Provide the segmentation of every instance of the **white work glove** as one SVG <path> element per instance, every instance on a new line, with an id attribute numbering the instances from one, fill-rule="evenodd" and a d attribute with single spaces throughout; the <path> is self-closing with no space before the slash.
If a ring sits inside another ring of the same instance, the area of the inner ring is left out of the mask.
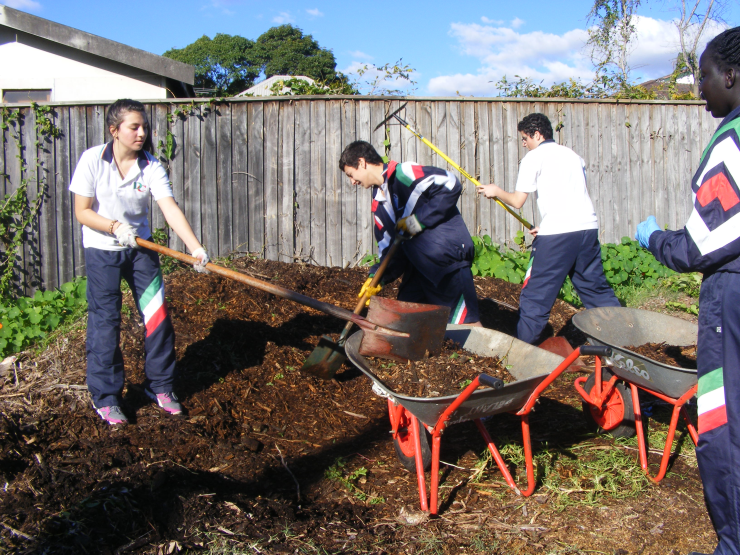
<path id="1" fill-rule="evenodd" d="M 412 237 L 416 235 L 421 232 L 423 228 L 418 220 L 415 215 L 411 215 L 398 221 L 396 227 L 397 230 L 403 232 Z"/>
<path id="2" fill-rule="evenodd" d="M 125 247 L 132 248 L 138 248 L 138 244 L 136 242 L 136 238 L 137 236 L 133 228 L 129 224 L 122 223 L 113 231 L 120 245 Z"/>
<path id="3" fill-rule="evenodd" d="M 210 260 L 208 255 L 204 248 L 200 247 L 193 252 L 192 256 L 198 259 L 200 261 L 193 265 L 195 270 L 200 273 L 205 273 L 207 274 L 211 272 L 207 269 L 206 270 L 206 265 Z"/>

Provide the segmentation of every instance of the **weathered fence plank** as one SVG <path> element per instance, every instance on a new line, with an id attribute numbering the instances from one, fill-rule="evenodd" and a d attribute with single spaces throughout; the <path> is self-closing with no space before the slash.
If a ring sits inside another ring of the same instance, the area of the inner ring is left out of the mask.
<path id="1" fill-rule="evenodd" d="M 177 111 L 170 102 L 153 102 L 147 105 L 155 154 L 167 163 L 175 197 L 194 229 L 214 257 L 247 250 L 269 258 L 348 266 L 357 263 L 367 252 L 375 252 L 369 190 L 353 186 L 336 165 L 343 148 L 357 138 L 369 141 L 385 156 L 384 140 L 388 137 L 390 158 L 450 169 L 447 163 L 409 132 L 393 122 L 374 128 L 405 101 L 397 98 L 303 97 L 295 99 L 273 98 L 188 105 L 186 111 Z M 424 136 L 483 183 L 493 182 L 512 192 L 515 188 L 519 162 L 526 154 L 516 128 L 522 117 L 536 110 L 547 114 L 556 129 L 555 140 L 574 149 L 585 161 L 588 188 L 599 217 L 601 241 L 614 242 L 634 234 L 635 225 L 653 213 L 661 224 L 676 229 L 684 225 L 691 211 L 690 182 L 704 148 L 718 124 L 699 103 L 605 102 L 453 98 L 449 99 L 411 99 L 401 114 Z M 38 283 L 48 289 L 85 273 L 80 227 L 75 219 L 69 184 L 83 150 L 105 142 L 105 104 L 54 105 L 56 123 L 63 135 L 36 148 L 32 109 L 20 108 L 25 122 L 5 131 L 0 166 L 0 193 L 11 194 L 25 177 L 30 178 L 29 198 L 36 198 L 42 176 L 47 186 L 40 216 L 23 253 L 24 292 L 31 293 Z M 492 201 L 477 198 L 473 185 L 461 178 L 465 188 L 459 207 L 472 233 L 490 234 L 494 241 L 509 244 L 521 225 Z M 536 226 L 540 221 L 533 194 L 520 212 Z M 11 133 L 20 133 L 28 176 L 21 175 L 18 147 Z M 164 225 L 163 217 L 152 201 L 150 220 L 153 230 Z M 163 157 L 169 129 L 176 146 L 171 161 Z M 170 236 L 170 246 L 184 251 L 182 242 Z"/>

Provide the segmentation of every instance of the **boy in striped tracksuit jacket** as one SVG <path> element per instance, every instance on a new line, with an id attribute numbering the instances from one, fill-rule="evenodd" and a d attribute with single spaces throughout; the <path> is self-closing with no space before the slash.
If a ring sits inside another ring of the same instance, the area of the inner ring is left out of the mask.
<path id="1" fill-rule="evenodd" d="M 696 452 L 708 510 L 719 539 L 715 554 L 740 554 L 740 191 L 736 178 L 740 180 L 740 92 L 736 90 L 738 83 L 728 89 L 724 80 L 712 79 L 713 73 L 721 74 L 719 66 L 711 67 L 717 57 L 715 41 L 728 33 L 735 35 L 736 52 L 740 52 L 740 27 L 723 32 L 710 43 L 701 58 L 702 80 L 699 87 L 713 116 L 724 118 L 703 154 L 700 165 L 692 180 L 693 210 L 683 230 L 662 232 L 653 215 L 638 225 L 636 238 L 662 263 L 678 272 L 703 272 L 700 296 L 697 361 L 698 387 L 698 424 L 699 440 Z M 735 108 L 729 111 L 726 100 L 719 95 L 727 95 L 734 100 Z"/>
<path id="2" fill-rule="evenodd" d="M 463 189 L 459 181 L 452 173 L 435 167 L 421 166 L 411 162 L 399 163 L 391 160 L 385 165 L 373 146 L 364 141 L 355 141 L 345 148 L 340 159 L 340 167 L 355 185 L 373 189 L 372 209 L 375 235 L 381 260 L 369 270 L 372 278 L 399 231 L 410 237 L 390 262 L 381 280 L 384 285 L 403 275 L 397 298 L 402 301 L 433 304 L 451 307 L 450 323 L 480 325 L 477 298 L 470 268 L 474 254 L 473 242 L 456 204 Z M 380 292 L 381 285 L 370 291 L 368 278 L 360 293 L 360 298 L 367 292 L 371 296 Z"/>

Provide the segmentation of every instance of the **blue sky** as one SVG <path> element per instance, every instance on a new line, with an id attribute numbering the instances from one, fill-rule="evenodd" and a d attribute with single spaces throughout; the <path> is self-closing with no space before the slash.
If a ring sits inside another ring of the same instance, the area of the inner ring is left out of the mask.
<path id="1" fill-rule="evenodd" d="M 549 84 L 573 77 L 588 81 L 594 72 L 584 47 L 587 25 L 586 16 L 593 2 L 585 0 L 495 2 L 470 0 L 461 4 L 436 0 L 395 2 L 357 2 L 326 0 L 293 1 L 289 0 L 182 0 L 176 2 L 161 0 L 130 0 L 126 2 L 101 0 L 0 0 L 4 4 L 38 16 L 158 54 L 172 47 L 181 48 L 205 34 L 212 37 L 217 33 L 235 34 L 254 39 L 271 27 L 283 23 L 291 23 L 314 37 L 321 46 L 333 50 L 338 69 L 352 74 L 359 65 L 393 63 L 399 59 L 417 70 L 417 95 L 448 96 L 462 95 L 495 96 L 496 90 L 493 84 L 505 74 L 511 79 L 515 73 Z M 644 5 L 637 20 L 638 40 L 632 55 L 633 75 L 637 82 L 668 74 L 677 50 L 678 39 L 672 21 L 678 13 L 667 0 Z M 734 0 L 724 16 L 730 27 L 740 24 L 740 8 Z M 722 28 L 715 26 L 705 34 L 709 39 Z"/>

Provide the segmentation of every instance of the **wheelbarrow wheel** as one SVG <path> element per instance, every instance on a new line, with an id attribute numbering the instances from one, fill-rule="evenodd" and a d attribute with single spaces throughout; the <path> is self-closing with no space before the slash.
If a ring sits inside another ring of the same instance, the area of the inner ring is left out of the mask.
<path id="1" fill-rule="evenodd" d="M 414 417 L 404 408 L 400 417 L 397 437 L 394 440 L 394 445 L 398 458 L 405 468 L 412 473 L 416 473 L 416 466 L 415 449 L 416 439 L 413 432 L 411 420 Z M 429 440 L 429 435 L 425 428 L 419 423 L 421 452 L 424 471 L 428 471 L 431 467 L 432 458 Z"/>
<path id="2" fill-rule="evenodd" d="M 628 438 L 636 435 L 632 397 L 630 389 L 621 380 L 616 382 L 601 408 L 582 401 L 584 417 L 591 430 L 598 433 L 606 432 L 616 438 Z M 584 389 L 591 395 L 595 388 L 595 374 L 592 374 L 585 383 Z M 614 375 L 606 369 L 602 367 L 602 384 L 606 384 Z"/>

